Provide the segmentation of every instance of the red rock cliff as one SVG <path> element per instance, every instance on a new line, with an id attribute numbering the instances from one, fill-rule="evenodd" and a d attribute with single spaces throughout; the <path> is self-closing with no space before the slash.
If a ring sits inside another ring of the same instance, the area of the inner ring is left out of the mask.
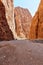
<path id="1" fill-rule="evenodd" d="M 38 10 L 32 20 L 32 22 L 30 30 L 30 36 L 29 34 L 30 39 L 42 39 L 43 41 L 43 0 L 41 0 L 41 2 L 39 6 Z"/>
<path id="2" fill-rule="evenodd" d="M 18 36 L 21 38 L 25 38 L 23 39 L 27 38 L 28 40 L 29 36 L 29 33 L 31 21 L 32 17 L 29 11 L 27 10 L 29 9 L 25 9 L 21 7 L 15 7 L 14 12 L 15 24 L 16 27 L 15 27 L 17 35 Z"/>
<path id="3" fill-rule="evenodd" d="M 7 10 L 9 6 L 7 3 L 7 0 L 0 0 L 0 40 L 10 40 L 14 39 L 13 36 L 13 35 L 10 28 L 9 27 L 10 21 L 13 21 L 11 20 L 9 15 L 11 15 L 11 14 L 10 12 L 9 14 L 7 13 L 11 10 L 7 11 Z M 9 25 L 8 23 L 9 20 Z M 9 2 L 9 4 L 10 4 L 10 3 Z M 11 9 L 12 9 L 12 8 L 11 7 Z M 11 16 L 11 17 L 12 17 L 13 16 Z M 8 20 L 8 18 L 9 18 L 9 19 Z"/>

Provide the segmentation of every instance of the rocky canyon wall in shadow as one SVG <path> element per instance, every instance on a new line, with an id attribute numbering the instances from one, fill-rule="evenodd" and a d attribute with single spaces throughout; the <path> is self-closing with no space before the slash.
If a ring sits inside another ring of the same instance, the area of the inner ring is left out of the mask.
<path id="1" fill-rule="evenodd" d="M 7 6 L 5 10 L 5 7 L 6 5 L 3 4 L 5 3 L 1 2 L 6 0 L 1 0 L 3 1 L 0 0 L 0 41 L 6 40 L 10 40 L 14 39 L 13 36 L 13 35 L 9 27 L 8 21 L 9 21 L 10 24 L 10 20 L 8 20 L 7 20 L 6 16 L 6 12 Z M 7 13 L 7 15 L 8 15 L 8 14 Z M 9 13 L 9 15 L 10 15 L 10 14 Z"/>

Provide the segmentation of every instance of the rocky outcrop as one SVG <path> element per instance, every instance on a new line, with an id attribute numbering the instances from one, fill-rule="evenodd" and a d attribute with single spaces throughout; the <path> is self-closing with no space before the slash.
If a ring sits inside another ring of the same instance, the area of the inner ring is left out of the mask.
<path id="1" fill-rule="evenodd" d="M 0 38 L 1 42 L 3 40 L 10 40 L 19 39 L 19 38 L 16 33 L 15 31 L 15 27 L 14 16 L 14 9 L 13 0 L 0 0 Z"/>
<path id="2" fill-rule="evenodd" d="M 32 24 L 31 24 L 29 37 L 31 39 L 42 39 L 43 41 L 43 0 L 41 0 L 41 2 L 39 6 L 38 10 L 32 20 Z"/>
<path id="3" fill-rule="evenodd" d="M 30 22 L 32 17 L 27 9 L 23 9 L 23 8 L 15 8 L 15 13 L 14 12 L 13 0 L 0 0 L 0 39 L 2 41 L 2 40 L 14 40 L 14 39 L 21 40 L 21 39 L 25 39 L 29 37 L 28 35 L 29 35 L 29 27 L 30 27 Z M 18 12 L 17 14 L 16 17 L 13 15 L 16 14 L 16 12 Z M 20 13 L 19 13 L 19 9 L 20 9 Z M 18 11 L 16 11 L 16 9 L 17 9 Z M 14 17 L 15 17 L 15 20 L 14 20 Z M 19 13 L 19 14 L 18 13 Z M 19 24 L 18 24 L 19 23 Z M 24 23 L 25 23 L 25 24 Z"/>
<path id="4" fill-rule="evenodd" d="M 22 40 L 22 38 L 27 39 L 29 38 L 29 34 L 31 21 L 32 17 L 29 11 L 27 10 L 29 9 L 25 9 L 21 7 L 15 7 L 14 12 L 15 24 L 15 30 L 17 34 L 17 36 L 19 36 Z"/>
<path id="5" fill-rule="evenodd" d="M 0 41 L 3 40 L 10 40 L 14 39 L 13 34 L 10 27 L 12 25 L 13 26 L 12 22 L 13 24 L 13 14 L 12 16 L 13 12 L 13 9 L 12 11 L 13 5 L 12 6 L 13 2 L 10 0 L 0 0 Z"/>
<path id="6" fill-rule="evenodd" d="M 0 42 L 0 65 L 43 65 L 43 43 L 41 44 L 42 43 L 38 43 L 30 41 L 10 41 L 8 42 Z"/>
<path id="7" fill-rule="evenodd" d="M 15 26 L 14 17 L 14 13 L 13 0 L 0 0 L 0 20 L 1 18 L 0 23 L 0 40 L 8 40 L 19 39 L 19 37 L 17 37 L 17 35 L 15 31 Z M 2 22 L 2 23 L 1 24 L 1 22 Z"/>

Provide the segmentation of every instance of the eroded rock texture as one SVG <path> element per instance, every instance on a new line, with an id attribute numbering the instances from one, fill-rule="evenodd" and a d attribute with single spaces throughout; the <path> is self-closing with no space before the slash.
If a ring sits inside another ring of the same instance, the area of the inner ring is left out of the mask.
<path id="1" fill-rule="evenodd" d="M 12 41 L 8 42 L 0 42 L 0 65 L 43 65 L 43 44 L 30 41 Z"/>
<path id="2" fill-rule="evenodd" d="M 25 39 L 29 37 L 29 27 L 30 27 L 31 18 L 33 17 L 31 15 L 27 9 L 23 9 L 23 8 L 18 7 L 14 9 L 14 6 L 13 6 L 13 0 L 0 0 L 0 40 L 13 40 L 13 39 L 17 39 L 17 40 Z M 15 20 L 14 20 L 14 17 L 15 17 Z M 15 12 L 15 13 L 14 13 Z M 15 14 L 15 15 L 14 14 Z"/>
<path id="3" fill-rule="evenodd" d="M 30 39 L 42 39 L 43 41 L 43 0 L 41 0 L 41 2 L 39 6 L 38 10 L 32 20 L 32 22 L 30 30 L 30 36 L 29 34 Z"/>
<path id="4" fill-rule="evenodd" d="M 12 34 L 10 26 L 12 25 L 13 26 L 12 22 L 13 24 L 13 14 L 12 16 L 13 12 L 12 8 L 13 10 L 13 5 L 11 4 L 13 4 L 12 0 L 0 0 L 0 40 L 10 40 L 14 39 L 13 34 Z"/>
<path id="5" fill-rule="evenodd" d="M 29 11 L 27 10 L 29 9 L 25 9 L 21 7 L 15 7 L 14 12 L 15 23 L 15 27 L 17 35 L 18 36 L 22 39 L 22 38 L 26 39 L 27 38 L 28 40 L 29 36 L 30 26 L 32 17 Z"/>

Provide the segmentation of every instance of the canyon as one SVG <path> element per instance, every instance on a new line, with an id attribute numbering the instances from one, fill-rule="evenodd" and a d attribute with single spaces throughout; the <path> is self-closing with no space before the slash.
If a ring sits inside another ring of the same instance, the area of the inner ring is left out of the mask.
<path id="1" fill-rule="evenodd" d="M 0 0 L 0 41 L 7 40 L 15 40 L 15 39 L 19 40 L 23 40 L 27 39 L 30 40 L 28 39 L 32 40 L 36 39 L 43 40 L 43 0 L 41 0 L 41 1 L 39 5 L 38 9 L 33 18 L 32 18 L 31 14 L 28 9 L 20 7 L 14 7 L 13 2 L 13 0 Z"/>
<path id="2" fill-rule="evenodd" d="M 0 41 L 9 40 L 15 40 L 13 39 L 22 40 L 30 38 L 29 37 L 30 24 L 31 22 L 32 17 L 29 11 L 28 10 L 28 9 L 23 8 L 19 7 L 15 8 L 14 9 L 13 0 L 0 0 Z M 19 11 L 20 9 L 20 13 Z M 17 14 L 17 12 L 18 12 L 18 13 Z M 15 17 L 15 15 L 16 15 L 16 16 Z M 16 21 L 15 22 L 15 20 L 16 20 Z M 19 24 L 18 25 L 18 23 L 19 23 Z"/>
<path id="3" fill-rule="evenodd" d="M 39 6 L 38 10 L 33 18 L 32 18 L 31 14 L 28 9 L 27 9 L 20 7 L 14 7 L 13 2 L 13 0 L 0 0 L 0 65 L 43 65 L 43 0 L 41 0 L 41 2 Z"/>

